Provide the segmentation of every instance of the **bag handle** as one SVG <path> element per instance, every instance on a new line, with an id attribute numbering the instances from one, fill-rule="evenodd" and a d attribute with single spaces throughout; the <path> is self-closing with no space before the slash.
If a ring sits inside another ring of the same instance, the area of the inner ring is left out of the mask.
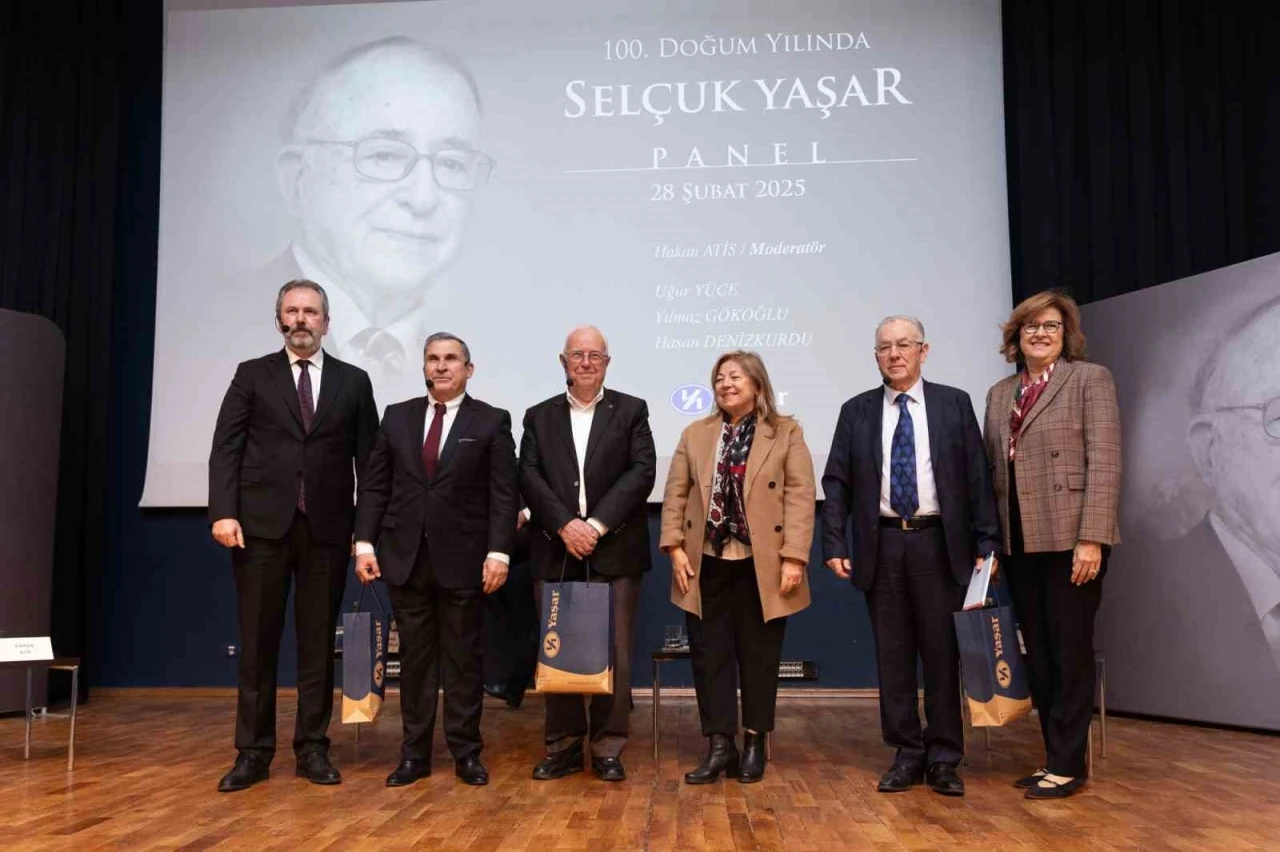
<path id="1" fill-rule="evenodd" d="M 373 597 L 380 610 L 384 615 L 389 613 L 389 609 L 383 603 L 378 592 L 376 586 L 372 583 L 367 584 L 361 584 L 360 591 L 355 604 L 354 612 L 360 612 L 363 599 L 366 589 L 372 589 Z"/>
<path id="2" fill-rule="evenodd" d="M 567 548 L 565 554 L 562 560 L 562 564 L 560 574 L 559 582 L 563 583 L 567 564 L 568 553 Z M 585 570 L 586 576 L 585 582 L 589 584 L 590 582 L 590 559 L 582 559 L 582 563 Z"/>

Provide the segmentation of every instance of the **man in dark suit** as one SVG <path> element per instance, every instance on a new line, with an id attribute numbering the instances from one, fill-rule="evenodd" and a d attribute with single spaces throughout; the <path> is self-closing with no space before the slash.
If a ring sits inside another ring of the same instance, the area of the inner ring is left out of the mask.
<path id="1" fill-rule="evenodd" d="M 604 781 L 622 781 L 626 775 L 619 758 L 629 734 L 631 659 L 634 627 L 642 574 L 652 566 L 645 504 L 656 479 L 656 455 L 645 401 L 603 387 L 609 360 L 607 341 L 598 329 L 585 325 L 570 332 L 560 358 L 569 391 L 537 404 L 525 413 L 518 469 L 520 488 L 535 528 L 530 539 L 530 566 L 540 601 L 542 582 L 600 577 L 612 586 L 614 643 L 614 693 L 591 697 L 590 722 L 581 695 L 548 695 L 546 701 L 546 757 L 533 770 L 534 780 L 550 780 L 583 770 L 583 737 L 590 733 L 593 772 Z"/>
<path id="2" fill-rule="evenodd" d="M 882 728 L 886 743 L 898 749 L 894 763 L 878 783 L 880 792 L 904 791 L 928 778 L 931 788 L 944 795 L 963 795 L 965 786 L 954 770 L 964 754 L 957 649 L 952 614 L 960 609 L 974 565 L 1000 548 L 997 515 L 982 438 L 968 395 L 959 389 L 923 381 L 920 373 L 929 348 L 919 319 L 894 316 L 877 327 L 875 356 L 885 384 L 853 398 L 842 406 L 824 477 L 823 537 L 826 565 L 866 594 L 876 645 Z M 927 728 L 922 730 L 917 705 L 917 653 L 923 664 Z M 851 517 L 853 546 L 851 551 L 844 532 Z"/>
<path id="3" fill-rule="evenodd" d="M 509 413 L 468 396 L 464 390 L 475 369 L 465 342 L 442 331 L 427 338 L 423 359 L 428 395 L 387 407 L 365 476 L 361 479 L 356 521 L 357 576 L 364 584 L 382 576 L 389 586 L 400 635 L 402 740 L 401 762 L 386 780 L 387 787 L 404 786 L 429 774 L 438 689 L 444 684 L 444 730 L 458 777 L 472 786 L 488 784 L 488 775 L 479 757 L 483 745 L 479 727 L 483 698 L 483 596 L 500 588 L 506 580 L 518 508 L 514 450 Z"/>
<path id="4" fill-rule="evenodd" d="M 324 353 L 320 346 L 329 324 L 328 299 L 322 287 L 308 280 L 296 278 L 279 289 L 275 323 L 285 339 L 285 350 L 239 364 L 218 415 L 209 462 L 209 514 L 214 539 L 231 550 L 237 589 L 240 646 L 235 765 L 219 782 L 220 792 L 238 791 L 266 778 L 275 750 L 275 700 L 279 645 L 291 580 L 296 581 L 295 615 L 298 651 L 298 709 L 293 743 L 299 776 L 319 784 L 339 784 L 340 776 L 329 760 L 327 730 L 332 712 L 334 628 L 346 580 L 352 538 L 354 471 L 363 471 L 378 425 L 370 380 L 365 372 Z"/>

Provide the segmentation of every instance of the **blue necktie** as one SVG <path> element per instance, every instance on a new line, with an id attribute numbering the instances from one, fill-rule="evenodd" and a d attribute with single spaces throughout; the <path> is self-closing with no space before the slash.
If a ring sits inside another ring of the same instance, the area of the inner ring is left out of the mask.
<path id="1" fill-rule="evenodd" d="M 913 422 L 907 406 L 908 394 L 900 393 L 895 400 L 900 412 L 898 422 L 892 438 L 890 460 L 890 507 L 903 518 L 913 517 L 919 505 L 914 430 Z"/>

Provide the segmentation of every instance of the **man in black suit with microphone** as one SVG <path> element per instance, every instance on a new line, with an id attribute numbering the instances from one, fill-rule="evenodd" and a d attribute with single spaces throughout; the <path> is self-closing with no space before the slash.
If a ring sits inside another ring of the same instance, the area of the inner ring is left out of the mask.
<path id="1" fill-rule="evenodd" d="M 532 771 L 536 781 L 558 778 L 583 770 L 583 739 L 589 732 L 593 771 L 604 781 L 623 781 L 626 775 L 619 758 L 629 733 L 631 659 L 635 620 L 642 575 L 652 566 L 645 505 L 656 477 L 656 454 L 644 400 L 603 387 L 610 359 L 607 342 L 599 329 L 582 325 L 569 334 L 560 358 L 568 390 L 530 408 L 524 418 L 518 470 L 521 493 L 531 514 L 530 567 L 539 600 L 543 581 L 586 579 L 587 571 L 612 585 L 614 644 L 614 693 L 591 696 L 590 723 L 582 696 L 549 694 L 546 699 L 546 757 Z"/>
<path id="2" fill-rule="evenodd" d="M 405 786 L 429 774 L 438 689 L 444 679 L 444 734 L 455 761 L 455 773 L 465 784 L 486 785 L 489 777 L 479 757 L 483 745 L 479 727 L 483 698 L 483 596 L 501 588 L 507 577 L 518 512 L 514 446 L 509 413 L 468 396 L 465 388 L 475 369 L 467 345 L 456 336 L 441 331 L 426 338 L 423 369 L 429 393 L 387 408 L 359 492 L 356 520 L 357 577 L 366 584 L 381 576 L 388 584 L 400 634 L 402 740 L 401 761 L 386 780 L 387 787 Z"/>
<path id="3" fill-rule="evenodd" d="M 921 372 L 929 350 L 922 323 L 913 317 L 891 316 L 877 326 L 874 351 L 884 384 L 848 400 L 841 409 L 824 476 L 823 545 L 827 567 L 865 593 L 876 647 L 882 731 L 887 744 L 897 749 L 894 763 L 879 781 L 879 792 L 901 792 L 927 779 L 935 793 L 962 796 L 965 787 L 955 768 L 964 755 L 957 649 L 952 613 L 961 609 L 967 584 L 977 561 L 1000 549 L 998 519 L 982 437 L 968 394 L 958 389 L 922 380 Z M 927 728 L 922 729 L 917 698 L 917 653 L 923 665 Z M 846 523 L 852 518 L 852 549 L 846 538 Z"/>
<path id="4" fill-rule="evenodd" d="M 334 630 L 346 579 L 352 541 L 354 472 L 362 471 L 377 432 L 377 413 L 367 373 L 324 353 L 320 345 L 329 325 L 328 299 L 323 289 L 312 281 L 297 278 L 281 287 L 276 302 L 276 324 L 285 340 L 284 350 L 239 364 L 218 415 L 209 461 L 209 514 L 214 539 L 231 550 L 237 590 L 240 648 L 235 744 L 239 754 L 234 767 L 219 781 L 220 792 L 242 790 L 266 778 L 275 750 L 275 701 L 279 645 L 291 582 L 296 583 L 295 613 L 298 653 L 298 707 L 293 744 L 298 775 L 318 784 L 339 784 L 341 775 L 329 762 L 327 728 L 332 714 Z"/>

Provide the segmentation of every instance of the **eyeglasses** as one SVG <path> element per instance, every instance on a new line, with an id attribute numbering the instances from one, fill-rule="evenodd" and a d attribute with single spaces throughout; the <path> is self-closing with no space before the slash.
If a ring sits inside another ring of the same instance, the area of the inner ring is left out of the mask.
<path id="1" fill-rule="evenodd" d="M 459 191 L 468 191 L 484 186 L 496 164 L 491 157 L 479 151 L 467 149 L 449 149 L 420 154 L 410 143 L 395 139 L 380 137 L 371 137 L 354 142 L 319 139 L 306 139 L 307 143 L 345 146 L 353 149 L 353 166 L 360 175 L 376 181 L 396 182 L 404 179 L 412 172 L 419 160 L 429 160 L 434 180 L 440 188 Z"/>
<path id="2" fill-rule="evenodd" d="M 576 350 L 566 353 L 567 358 L 571 363 L 579 364 L 585 361 L 593 365 L 597 365 L 607 361 L 609 357 L 606 353 L 595 351 L 589 351 Z"/>
<path id="3" fill-rule="evenodd" d="M 1262 424 L 1265 434 L 1272 438 L 1280 439 L 1280 397 L 1272 399 L 1265 403 L 1248 405 L 1216 407 L 1213 411 L 1253 411 L 1258 410 L 1262 411 Z"/>
<path id="4" fill-rule="evenodd" d="M 910 351 L 912 347 L 922 346 L 924 341 L 897 341 L 899 342 L 877 344 L 875 351 L 878 356 L 884 356 L 888 355 L 892 352 L 899 351 L 905 353 Z"/>
<path id="5" fill-rule="evenodd" d="M 1028 335 L 1032 335 L 1041 329 L 1048 334 L 1052 335 L 1057 333 L 1063 328 L 1063 322 L 1059 321 L 1048 321 L 1039 323 L 1031 322 L 1024 323 L 1021 327 L 1024 334 Z"/>

